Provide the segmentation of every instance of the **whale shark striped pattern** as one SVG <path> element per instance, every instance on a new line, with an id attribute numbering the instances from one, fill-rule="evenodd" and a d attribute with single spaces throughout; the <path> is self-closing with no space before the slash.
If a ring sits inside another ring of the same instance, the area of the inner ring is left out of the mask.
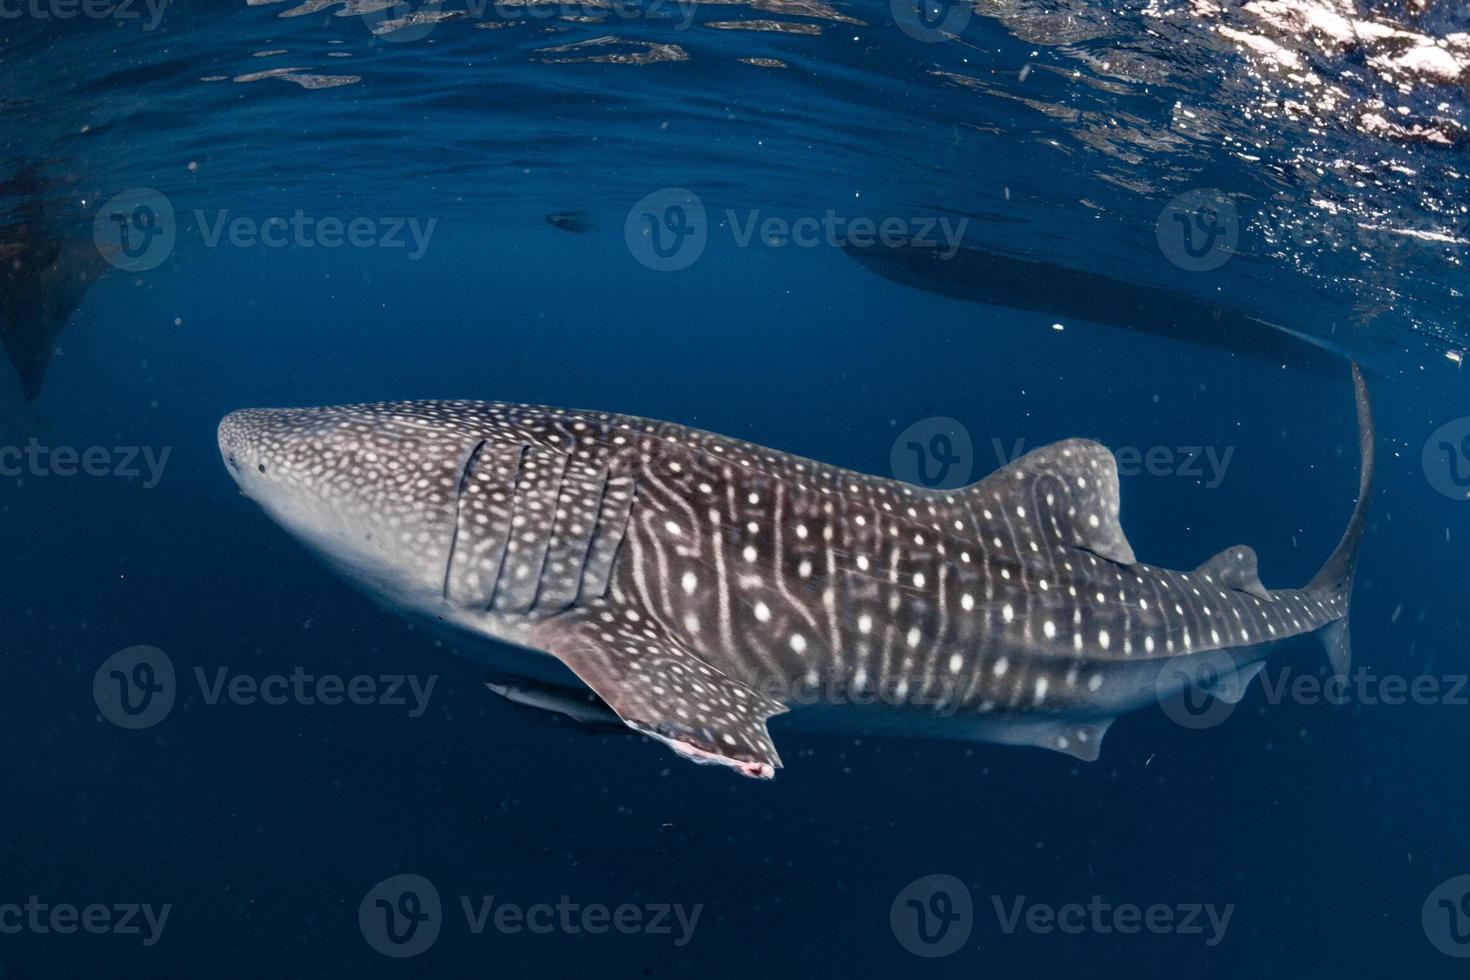
<path id="1" fill-rule="evenodd" d="M 1303 589 L 1266 590 L 1250 547 L 1231 546 L 1189 573 L 1139 563 L 1119 523 L 1119 485 L 1113 455 L 1098 443 L 1076 438 L 1037 449 L 968 488 L 945 493 L 856 473 L 684 426 L 612 414 L 498 403 L 416 402 L 232 413 L 219 426 L 221 451 L 244 492 L 370 592 L 404 610 L 454 623 L 460 629 L 546 652 L 564 664 L 624 722 L 697 761 L 727 764 L 748 775 L 770 778 L 781 764 L 765 722 L 793 706 L 819 705 L 944 735 L 1047 747 L 1092 760 L 1113 717 L 1161 697 L 1165 664 L 1209 664 L 1214 676 L 1248 682 L 1275 643 L 1322 629 L 1336 668 L 1348 668 L 1346 616 L 1372 472 L 1372 424 L 1365 385 L 1354 366 L 1362 451 L 1361 492 L 1347 532 L 1323 571 Z"/>

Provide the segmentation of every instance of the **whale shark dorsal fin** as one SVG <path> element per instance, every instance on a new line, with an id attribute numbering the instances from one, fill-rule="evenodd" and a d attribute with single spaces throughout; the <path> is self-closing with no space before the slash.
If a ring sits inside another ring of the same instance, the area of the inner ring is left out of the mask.
<path id="1" fill-rule="evenodd" d="M 1019 520 L 1038 530 L 1049 540 L 1083 549 L 1124 566 L 1136 564 L 1136 556 L 1124 533 L 1119 520 L 1120 493 L 1116 462 L 1108 448 L 1092 440 L 1070 439 L 1034 449 L 962 491 L 974 509 L 994 512 L 997 507 L 1005 520 Z"/>
<path id="2" fill-rule="evenodd" d="M 1204 576 L 1207 582 L 1243 592 L 1261 600 L 1270 600 L 1270 595 L 1259 578 L 1256 552 L 1248 546 L 1238 545 L 1223 550 L 1198 567 L 1195 573 Z"/>
<path id="3" fill-rule="evenodd" d="M 608 598 L 548 619 L 533 630 L 533 642 L 563 662 L 614 711 L 627 726 L 669 744 L 677 753 L 696 762 L 729 765 L 748 777 L 771 778 L 782 765 L 766 726 L 766 719 L 789 710 L 784 705 L 738 682 L 696 656 L 659 624 L 655 617 L 629 603 Z"/>

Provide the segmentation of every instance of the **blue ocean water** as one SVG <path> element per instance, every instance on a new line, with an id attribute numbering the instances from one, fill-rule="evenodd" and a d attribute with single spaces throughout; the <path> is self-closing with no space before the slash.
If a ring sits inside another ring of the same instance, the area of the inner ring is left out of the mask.
<path id="1" fill-rule="evenodd" d="M 6 624 L 0 666 L 0 977 L 792 977 L 1459 976 L 1470 944 L 1470 849 L 1463 747 L 1470 736 L 1466 611 L 1470 423 L 1463 360 L 1470 15 L 1464 5 L 1313 0 L 1228 4 L 999 0 L 918 8 L 872 0 L 384 6 L 371 0 L 99 6 L 32 0 L 0 6 L 1 324 L 16 373 L 0 373 L 0 564 Z M 1294 640 L 1225 719 L 1146 709 L 1114 724 L 1099 761 L 964 741 L 814 735 L 772 722 L 785 766 L 771 783 L 691 765 L 644 738 L 595 732 L 509 705 L 486 691 L 484 669 L 344 584 L 237 492 L 215 445 L 218 419 L 235 408 L 420 398 L 492 399 L 582 407 L 676 421 L 873 474 L 975 480 L 1027 448 L 1085 435 L 1119 452 L 1123 527 L 1141 559 L 1187 569 L 1235 542 L 1255 546 L 1268 587 L 1300 586 L 1331 552 L 1353 507 L 1359 472 L 1347 357 L 1367 364 L 1378 422 L 1378 476 L 1351 609 L 1357 680 L 1344 703 L 1327 703 L 1320 646 Z M 139 719 L 106 699 L 113 656 L 150 646 L 173 673 L 166 705 Z M 292 687 L 294 676 L 367 684 L 358 703 L 327 704 Z"/>

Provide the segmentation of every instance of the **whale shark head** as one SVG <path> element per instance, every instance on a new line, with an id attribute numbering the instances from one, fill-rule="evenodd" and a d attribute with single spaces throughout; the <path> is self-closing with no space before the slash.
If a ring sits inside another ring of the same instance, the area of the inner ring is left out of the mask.
<path id="1" fill-rule="evenodd" d="M 420 407 L 373 405 L 301 409 L 250 409 L 229 413 L 218 426 L 218 442 L 224 463 L 243 494 L 261 506 L 269 516 L 338 570 L 377 598 L 418 611 L 429 611 L 440 602 L 456 527 L 456 502 L 466 459 L 479 441 L 449 419 L 430 419 Z"/>

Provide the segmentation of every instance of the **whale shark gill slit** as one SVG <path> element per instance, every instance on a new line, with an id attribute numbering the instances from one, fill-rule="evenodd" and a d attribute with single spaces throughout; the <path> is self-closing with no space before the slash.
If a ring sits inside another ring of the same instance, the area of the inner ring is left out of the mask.
<path id="1" fill-rule="evenodd" d="M 456 493 L 456 511 L 454 527 L 450 542 L 445 568 L 443 588 L 443 595 L 446 601 L 450 598 L 450 585 L 460 533 L 464 523 L 464 508 L 465 492 L 473 474 L 477 457 L 488 441 L 482 439 L 467 452 Z"/>

